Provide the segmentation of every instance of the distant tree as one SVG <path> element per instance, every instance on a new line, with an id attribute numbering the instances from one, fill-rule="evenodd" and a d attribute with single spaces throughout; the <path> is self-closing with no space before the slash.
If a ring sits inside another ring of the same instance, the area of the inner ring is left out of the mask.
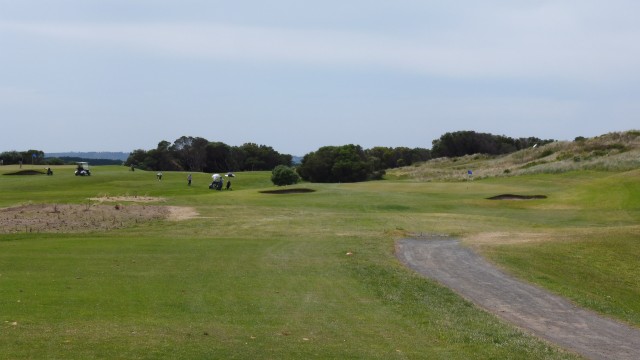
<path id="1" fill-rule="evenodd" d="M 130 167 L 130 166 L 134 166 L 139 168 L 143 170 L 151 170 L 146 167 L 145 162 L 146 159 L 148 155 L 147 151 L 146 151 L 142 149 L 138 149 L 131 152 L 124 165 Z"/>
<path id="2" fill-rule="evenodd" d="M 42 164 L 45 156 L 44 152 L 40 150 L 33 150 L 31 149 L 21 153 L 23 161 L 23 163 L 25 163 Z"/>
<path id="3" fill-rule="evenodd" d="M 233 147 L 231 150 L 231 158 L 234 169 L 241 171 L 251 171 L 272 170 L 278 165 L 282 165 L 291 166 L 292 160 L 292 155 L 284 155 L 279 153 L 269 146 L 252 143 L 246 143 L 239 147 Z"/>
<path id="4" fill-rule="evenodd" d="M 159 142 L 157 148 L 147 151 L 140 149 L 134 151 L 130 154 L 125 163 L 126 166 L 135 166 L 145 170 L 182 171 L 180 170 L 215 172 L 231 171 L 272 170 L 278 165 L 292 166 L 292 155 L 280 154 L 271 147 L 252 143 L 246 143 L 239 147 L 232 147 L 221 142 L 210 142 L 204 138 L 187 136 L 182 136 L 172 144 L 167 141 Z"/>
<path id="5" fill-rule="evenodd" d="M 294 169 L 288 166 L 284 165 L 278 165 L 273 169 L 271 179 L 274 185 L 279 186 L 291 185 L 295 184 L 299 182 L 300 178 Z"/>
<path id="6" fill-rule="evenodd" d="M 357 145 L 350 144 L 342 146 L 326 146 L 319 149 L 304 156 L 302 161 L 297 170 L 302 179 L 313 182 L 356 182 L 371 179 L 379 175 L 361 147 Z"/>
<path id="7" fill-rule="evenodd" d="M 495 135 L 484 133 L 477 133 L 473 131 L 457 131 L 459 132 L 446 133 L 432 142 L 432 153 L 434 157 L 453 157 L 483 153 L 481 154 L 497 155 L 506 154 L 538 144 L 542 145 L 555 140 L 544 140 L 534 137 L 514 139 L 503 135 Z"/>
<path id="8" fill-rule="evenodd" d="M 144 170 L 151 170 L 156 171 L 160 170 L 169 171 L 177 171 L 182 170 L 182 168 L 177 160 L 173 156 L 172 152 L 170 150 L 171 143 L 167 141 L 162 141 L 158 143 L 158 148 L 147 151 L 140 149 L 136 150 L 130 154 L 125 164 L 127 166 L 134 166 Z"/>
<path id="9" fill-rule="evenodd" d="M 205 148 L 206 159 L 204 171 L 209 172 L 222 172 L 231 171 L 236 169 L 231 164 L 231 147 L 225 143 L 219 142 L 209 142 Z"/>
<path id="10" fill-rule="evenodd" d="M 206 156 L 207 158 L 206 148 L 210 141 L 200 137 L 183 136 L 173 142 L 169 148 L 174 159 L 179 163 L 181 168 L 188 171 L 203 171 L 206 163 Z"/>
<path id="11" fill-rule="evenodd" d="M 8 151 L 0 153 L 0 159 L 2 159 L 4 165 L 17 164 L 21 161 L 25 164 L 43 164 L 45 156 L 44 152 L 40 150 L 34 150 L 30 149 L 30 150 L 20 152 L 16 151 Z"/>
<path id="12" fill-rule="evenodd" d="M 170 171 L 180 171 L 184 170 L 177 159 L 175 158 L 173 153 L 171 150 L 171 143 L 164 140 L 159 142 L 157 148 L 154 150 L 149 151 L 151 158 L 150 160 L 155 164 L 151 169 L 155 171 L 159 170 Z"/>
<path id="13" fill-rule="evenodd" d="M 7 151 L 0 154 L 0 159 L 2 159 L 4 165 L 17 164 L 23 159 L 23 155 L 20 153 L 16 151 Z"/>
<path id="14" fill-rule="evenodd" d="M 46 158 L 45 160 L 45 164 L 50 165 L 63 165 L 66 163 L 60 158 L 55 157 L 51 158 Z"/>
<path id="15" fill-rule="evenodd" d="M 75 164 L 78 162 L 88 162 L 92 165 L 122 165 L 122 160 L 104 159 L 91 158 L 75 157 L 71 157 L 63 156 L 65 157 L 53 158 L 45 158 L 45 163 L 48 164 L 53 165 L 52 161 L 53 162 L 58 161 L 64 164 Z"/>
<path id="16" fill-rule="evenodd" d="M 389 148 L 391 147 L 373 147 L 373 148 L 365 150 L 365 153 L 375 170 L 381 170 L 411 165 L 416 162 L 429 160 L 431 152 L 427 149 L 419 148 L 412 149 L 405 147 Z"/>

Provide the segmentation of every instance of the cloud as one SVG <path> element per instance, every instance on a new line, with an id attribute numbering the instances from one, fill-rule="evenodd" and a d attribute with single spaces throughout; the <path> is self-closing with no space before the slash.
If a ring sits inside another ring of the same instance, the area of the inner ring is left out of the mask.
<path id="1" fill-rule="evenodd" d="M 382 33 L 350 31 L 244 26 L 221 24 L 167 23 L 0 23 L 0 31 L 25 34 L 72 43 L 82 46 L 97 46 L 124 55 L 134 52 L 143 52 L 156 56 L 178 57 L 211 60 L 292 64 L 306 66 L 344 67 L 406 72 L 421 75 L 448 77 L 556 78 L 585 81 L 599 81 L 612 78 L 623 79 L 634 74 L 640 55 L 640 46 L 636 40 L 640 35 L 639 29 L 591 29 L 564 9 L 551 9 L 542 7 L 534 11 L 509 11 L 493 13 L 484 18 L 472 18 L 464 27 L 442 26 L 410 34 L 389 36 Z"/>
<path id="2" fill-rule="evenodd" d="M 45 97 L 37 91 L 33 89 L 26 88 L 10 87 L 0 87 L 0 104 L 8 106 L 9 105 L 24 105 L 28 104 L 31 105 L 35 104 L 42 105 L 45 101 Z"/>

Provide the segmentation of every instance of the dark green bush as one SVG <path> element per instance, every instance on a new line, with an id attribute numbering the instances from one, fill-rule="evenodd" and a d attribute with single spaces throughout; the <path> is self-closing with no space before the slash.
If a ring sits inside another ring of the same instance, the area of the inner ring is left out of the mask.
<path id="1" fill-rule="evenodd" d="M 299 175 L 296 172 L 293 168 L 283 165 L 278 165 L 273 169 L 271 179 L 274 185 L 279 186 L 292 185 L 298 183 L 300 179 Z"/>

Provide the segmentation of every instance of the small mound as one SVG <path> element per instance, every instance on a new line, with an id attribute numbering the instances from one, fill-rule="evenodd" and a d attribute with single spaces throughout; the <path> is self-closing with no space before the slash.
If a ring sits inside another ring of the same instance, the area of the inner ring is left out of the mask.
<path id="1" fill-rule="evenodd" d="M 43 175 L 47 173 L 35 170 L 20 170 L 20 171 L 9 173 L 3 174 L 6 175 Z"/>
<path id="2" fill-rule="evenodd" d="M 260 191 L 260 193 L 267 194 L 290 194 L 305 193 L 309 193 L 317 191 L 312 189 L 306 188 L 293 188 L 291 189 L 284 189 L 270 190 Z"/>
<path id="3" fill-rule="evenodd" d="M 527 195 L 505 194 L 501 194 L 503 195 L 499 195 L 487 198 L 489 200 L 524 200 L 541 199 L 545 199 L 548 197 L 545 195 Z"/>

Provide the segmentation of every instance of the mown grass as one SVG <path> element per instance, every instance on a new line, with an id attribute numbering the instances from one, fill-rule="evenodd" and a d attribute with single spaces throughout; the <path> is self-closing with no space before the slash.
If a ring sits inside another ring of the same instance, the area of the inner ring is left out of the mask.
<path id="1" fill-rule="evenodd" d="M 574 358 L 568 354 L 526 335 L 482 311 L 447 290 L 404 269 L 393 256 L 393 241 L 412 232 L 451 234 L 471 239 L 477 234 L 504 231 L 516 234 L 545 233 L 545 241 L 527 244 L 486 244 L 478 248 L 521 276 L 578 299 L 598 291 L 605 293 L 600 311 L 619 317 L 606 307 L 623 307 L 634 316 L 620 316 L 633 323 L 639 309 L 625 305 L 638 290 L 638 270 L 633 268 L 634 226 L 638 224 L 637 202 L 627 199 L 626 192 L 638 193 L 632 180 L 638 173 L 616 174 L 597 172 L 496 179 L 469 182 L 427 183 L 408 181 L 383 181 L 355 184 L 301 184 L 317 191 L 309 194 L 265 195 L 257 191 L 271 187 L 268 172 L 240 173 L 233 181 L 233 191 L 209 191 L 210 174 L 194 174 L 193 186 L 187 188 L 186 173 L 165 173 L 162 181 L 156 181 L 154 173 L 115 167 L 94 167 L 92 177 L 73 177 L 73 169 L 54 168 L 54 176 L 13 177 L 0 175 L 0 207 L 24 203 L 88 203 L 87 198 L 104 195 L 157 196 L 167 199 L 162 204 L 196 207 L 201 217 L 181 222 L 152 222 L 131 228 L 91 234 L 0 234 L 0 347 L 7 358 L 353 358 L 381 359 L 396 358 Z M 620 230 L 603 244 L 611 253 L 601 258 L 602 251 L 591 251 L 591 257 L 575 257 L 570 266 L 553 267 L 537 258 L 556 253 L 556 259 L 580 246 L 588 250 L 594 240 L 569 237 L 585 227 L 604 233 L 613 228 Z M 567 267 L 588 271 L 594 258 L 606 269 L 612 257 L 620 260 L 620 282 L 629 285 L 627 292 L 612 292 L 610 282 L 597 271 L 567 279 Z M 527 202 L 494 202 L 485 198 L 502 193 L 547 194 L 550 199 Z M 611 193 L 617 200 L 606 203 L 593 192 Z M 554 277 L 554 283 L 539 280 Z"/>

